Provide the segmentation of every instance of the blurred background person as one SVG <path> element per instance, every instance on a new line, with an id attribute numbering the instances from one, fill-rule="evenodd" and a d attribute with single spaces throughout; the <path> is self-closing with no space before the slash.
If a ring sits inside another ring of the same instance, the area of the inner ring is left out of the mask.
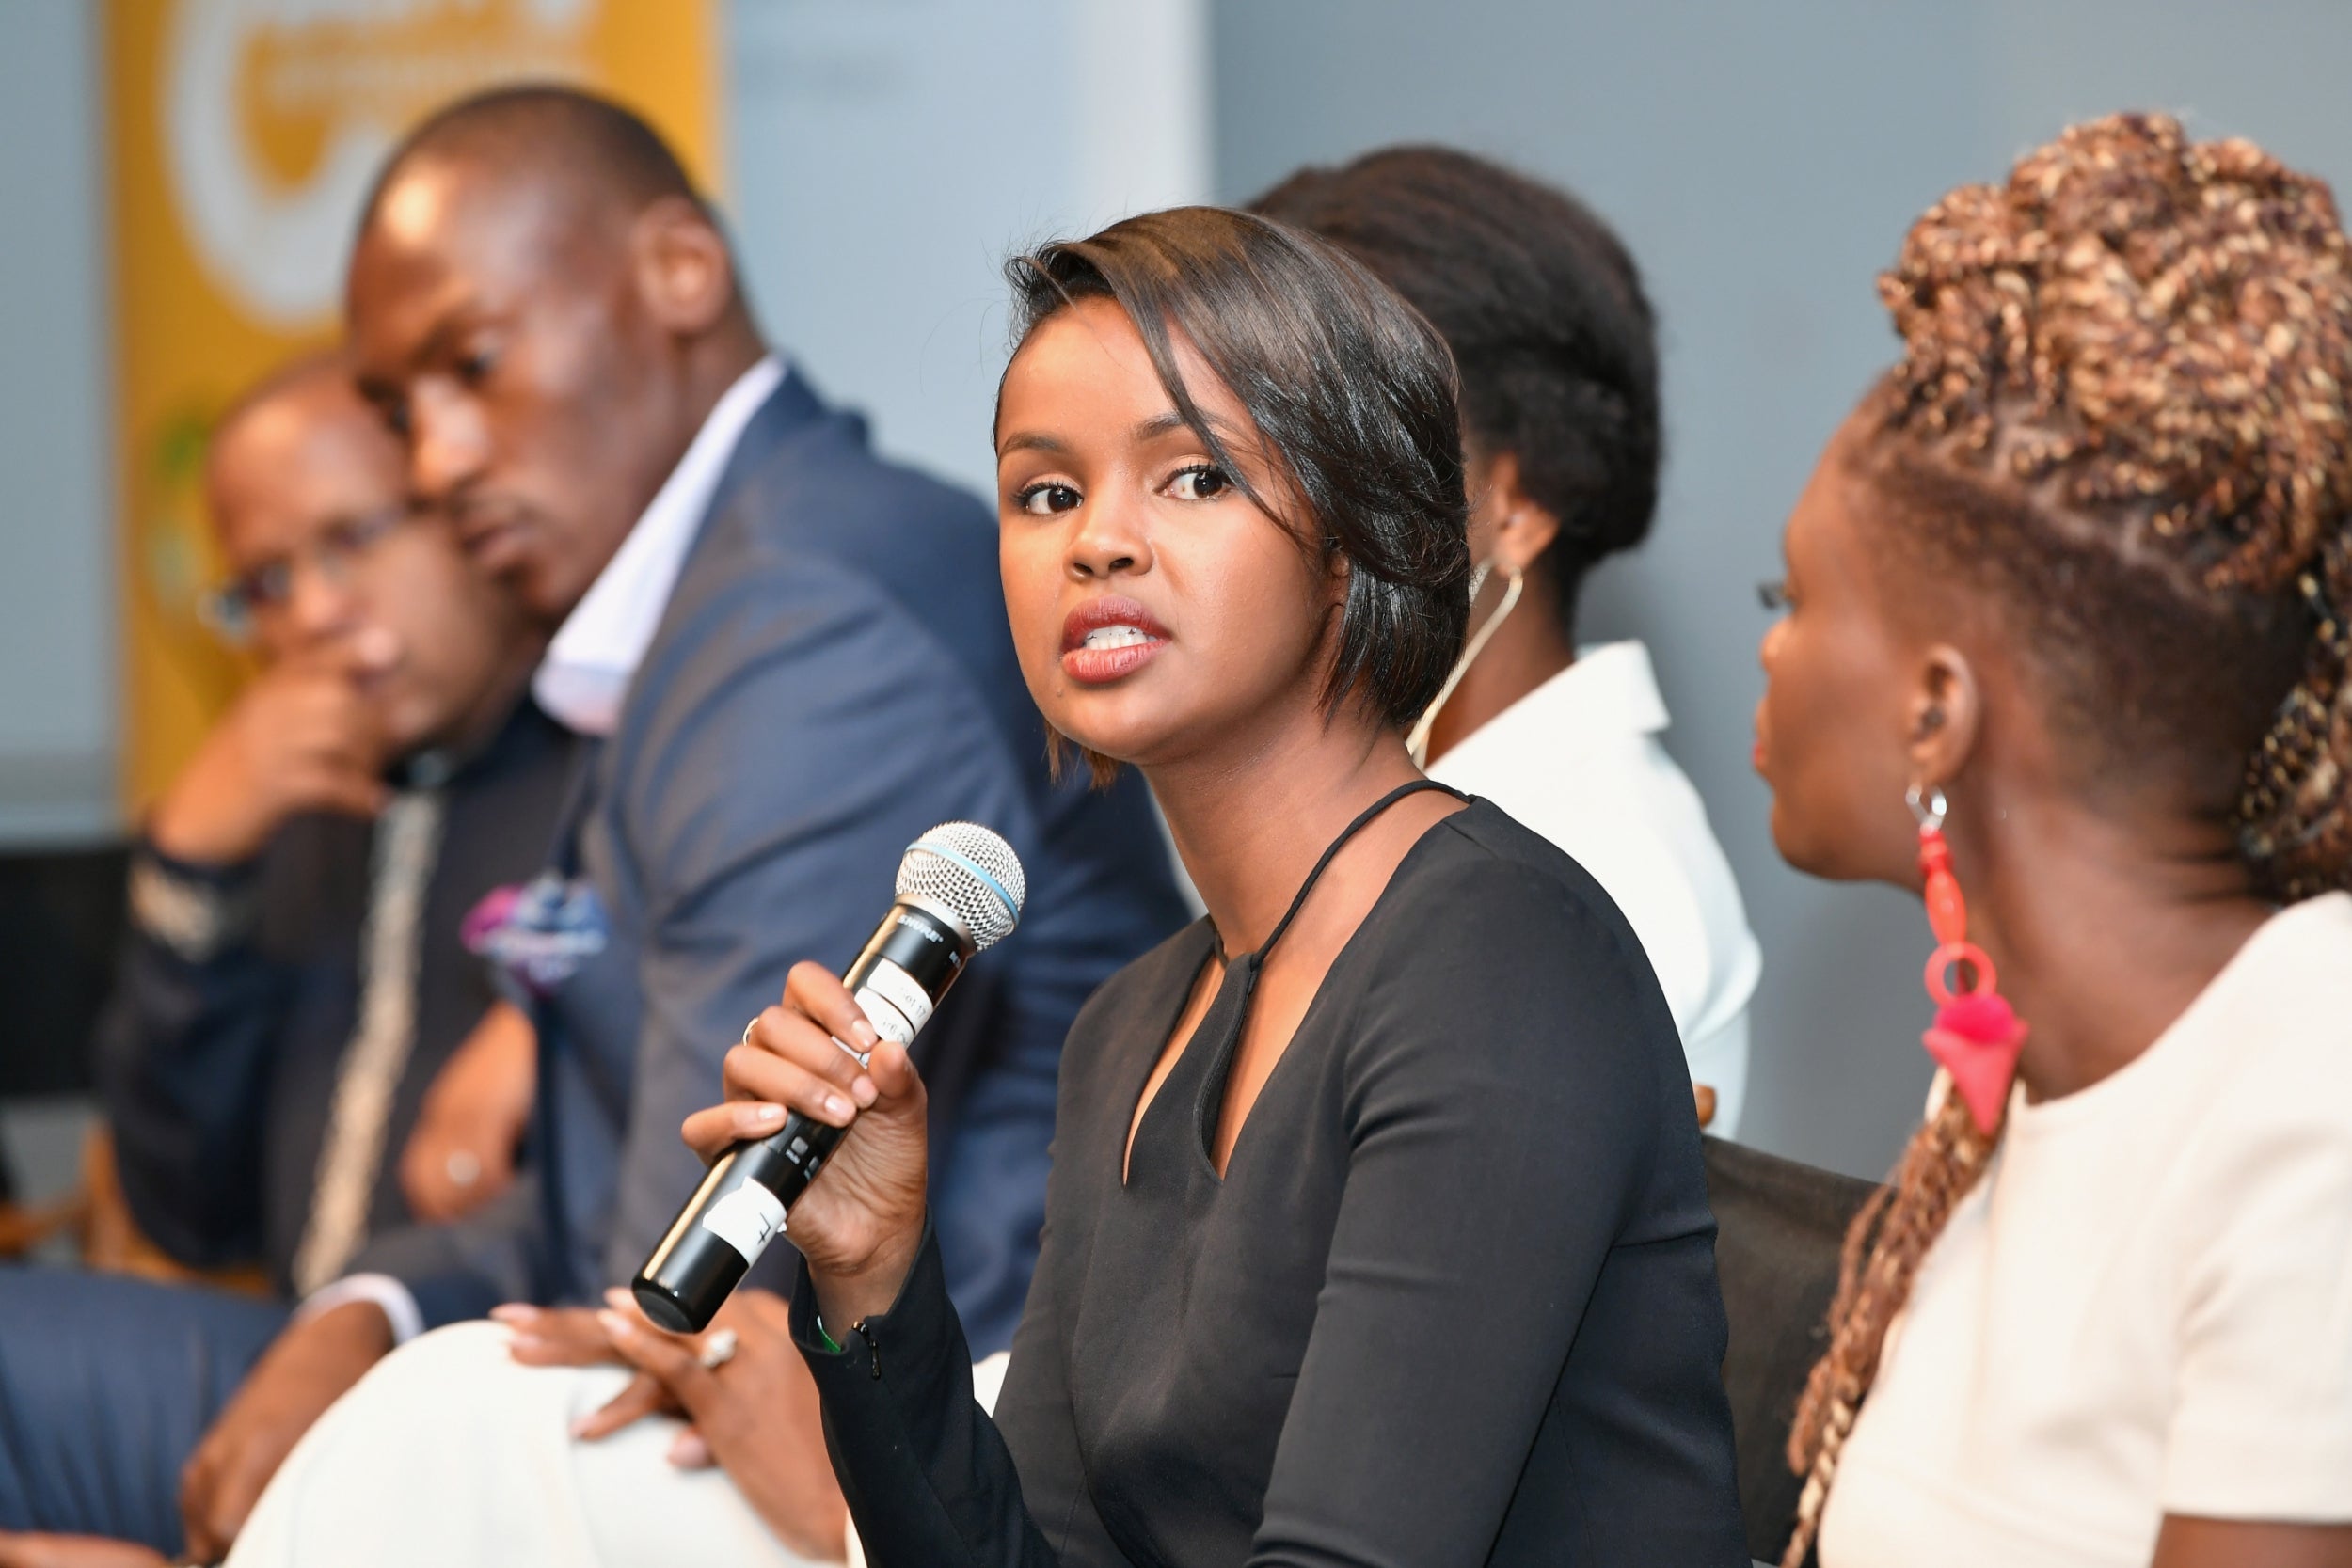
<path id="1" fill-rule="evenodd" d="M 460 918 L 497 883 L 525 876 L 541 856 L 571 760 L 571 739 L 531 704 L 524 689 L 543 640 L 511 599 L 472 568 L 443 519 L 409 505 L 401 451 L 336 356 L 300 361 L 251 391 L 219 421 L 207 458 L 207 499 L 234 578 L 218 596 L 223 626 L 253 643 L 265 667 L 150 816 L 131 868 L 132 928 L 98 1044 L 100 1082 L 123 1196 L 141 1230 L 171 1259 L 193 1269 L 258 1263 L 271 1298 L 63 1271 L 0 1271 L 0 1527 L 94 1532 L 177 1549 L 181 1470 L 203 1428 L 288 1316 L 287 1299 L 329 1279 L 368 1238 L 413 1217 L 394 1167 L 429 1091 L 495 1001 L 487 971 L 460 942 Z M 509 1115 L 467 1165 L 451 1144 L 452 1185 L 487 1192 L 510 1158 L 517 1123 Z"/>
<path id="2" fill-rule="evenodd" d="M 314 1302 L 338 1304 L 296 1324 L 205 1441 L 186 1493 L 192 1541 L 222 1548 L 297 1435 L 400 1339 L 511 1304 L 516 1356 L 532 1363 L 618 1363 L 589 1306 L 642 1265 L 703 1174 L 676 1128 L 719 1093 L 721 1060 L 801 958 L 845 961 L 867 940 L 907 845 L 938 822 L 965 817 L 1000 831 L 1024 860 L 1030 896 L 1022 927 L 962 978 L 916 1042 L 938 1085 L 932 1212 L 951 1286 L 983 1352 L 1009 1341 L 1037 1254 L 1061 1041 L 1080 1006 L 1105 976 L 1183 923 L 1167 852 L 1140 784 L 1048 779 L 1045 728 L 1019 676 L 994 568 L 996 528 L 976 499 L 873 455 L 859 419 L 834 409 L 759 335 L 717 221 L 660 137 L 627 109 L 570 88 L 525 86 L 465 100 L 423 123 L 393 155 L 365 213 L 351 265 L 347 309 L 361 387 L 405 442 L 412 487 L 447 511 L 475 561 L 557 628 L 532 686 L 543 705 L 593 747 L 592 767 L 560 826 L 552 864 L 490 937 L 533 988 L 543 1155 L 506 1202 L 456 1223 L 379 1237 Z M 841 1507 L 828 1481 L 777 1533 L 806 1556 L 839 1552 Z M 645 1376 L 586 1422 L 586 1437 L 625 1430 L 665 1402 Z M 464 1428 L 497 1390 L 488 1382 L 452 1391 L 445 1423 Z M 533 1386 L 560 1403 L 584 1386 L 578 1373 L 542 1370 Z M 431 1447 L 435 1433 L 406 1427 L 375 1442 Z M 787 1247 L 753 1275 L 782 1277 Z M 813 1400 L 803 1441 L 818 1452 Z"/>
<path id="3" fill-rule="evenodd" d="M 1697 792 L 1659 739 L 1669 721 L 1645 647 L 1635 640 L 1579 648 L 1578 601 L 1589 572 L 1609 556 L 1639 546 L 1649 531 L 1657 500 L 1661 445 L 1658 356 L 1652 312 L 1634 262 L 1612 230 L 1572 197 L 1463 151 L 1423 146 L 1375 151 L 1338 168 L 1305 168 L 1255 199 L 1254 210 L 1321 234 L 1363 262 L 1438 326 L 1456 358 L 1470 499 L 1474 595 L 1470 635 L 1457 669 L 1412 736 L 1431 777 L 1497 803 L 1575 858 L 1603 884 L 1635 928 L 1664 989 L 1713 1132 L 1736 1136 L 1749 1068 L 1748 1005 L 1762 965 L 1733 874 Z"/>
<path id="4" fill-rule="evenodd" d="M 2079 126 L 2019 162 L 2004 184 L 1958 188 L 1915 222 L 1880 287 L 1902 356 L 1839 429 L 1788 521 L 1756 746 L 1779 847 L 1803 871 L 1924 890 L 1933 934 L 1935 1095 L 1891 1182 L 1855 1219 L 1823 1355 L 1799 1409 L 1788 1457 L 1808 1479 L 1786 1562 L 1802 1564 L 1817 1525 L 1823 1568 L 1982 1564 L 2265 1568 L 2352 1562 L 2352 255 L 2328 188 L 2242 141 L 2191 143 L 2169 118 L 2122 115 Z"/>

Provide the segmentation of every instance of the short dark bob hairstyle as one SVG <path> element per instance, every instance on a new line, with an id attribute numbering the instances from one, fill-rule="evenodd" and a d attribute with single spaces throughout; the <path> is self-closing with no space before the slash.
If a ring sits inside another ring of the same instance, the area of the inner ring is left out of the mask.
<path id="1" fill-rule="evenodd" d="M 1253 503 L 1294 529 L 1304 548 L 1344 561 L 1350 577 L 1324 703 L 1330 710 L 1359 692 L 1391 726 L 1407 728 L 1435 697 L 1462 646 L 1469 609 L 1467 515 L 1453 361 L 1442 339 L 1409 305 L 1341 251 L 1312 236 L 1250 214 L 1189 206 L 1129 217 L 1085 240 L 1053 243 L 1009 261 L 1017 350 L 1046 321 L 1081 299 L 1111 298 L 1135 324 L 1176 413 Z M 1174 355 L 1181 336 L 1240 403 L 1307 511 L 1300 518 L 1253 487 L 1184 382 Z"/>

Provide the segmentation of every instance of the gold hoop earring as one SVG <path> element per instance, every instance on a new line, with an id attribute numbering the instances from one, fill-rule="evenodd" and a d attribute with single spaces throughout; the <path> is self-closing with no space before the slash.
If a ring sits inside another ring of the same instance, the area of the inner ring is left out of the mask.
<path id="1" fill-rule="evenodd" d="M 1470 667 L 1518 603 L 1525 581 L 1522 568 L 1506 565 L 1506 590 L 1493 614 L 1472 634 L 1437 696 L 1424 710 L 1406 738 L 1409 755 L 1417 768 L 1425 768 L 1430 736 L 1438 715 Z M 1490 566 L 1474 575 L 1471 595 L 1473 599 Z"/>

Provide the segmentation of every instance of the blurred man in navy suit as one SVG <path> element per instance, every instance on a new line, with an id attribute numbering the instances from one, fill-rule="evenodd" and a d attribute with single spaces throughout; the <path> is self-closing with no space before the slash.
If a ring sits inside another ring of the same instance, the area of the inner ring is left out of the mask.
<path id="1" fill-rule="evenodd" d="M 412 486 L 447 514 L 477 562 L 558 629 L 532 684 L 540 703 L 593 748 L 548 868 L 486 937 L 532 996 L 539 1049 L 532 1166 L 505 1198 L 455 1226 L 376 1237 L 273 1350 L 191 1462 L 186 1502 L 192 1545 L 218 1550 L 301 1430 L 400 1339 L 508 1302 L 587 1304 L 639 1267 L 702 1174 L 677 1134 L 684 1115 L 719 1098 L 721 1059 L 802 958 L 846 963 L 873 929 L 905 846 L 938 821 L 971 818 L 1004 833 L 1028 871 L 1028 914 L 1019 931 L 972 968 L 917 1041 L 934 1108 L 935 1222 L 954 1293 L 977 1354 L 1008 1343 L 1036 1254 L 1060 1040 L 1093 987 L 1184 918 L 1140 783 L 1096 790 L 1048 777 L 1046 736 L 1015 664 L 998 586 L 993 517 L 974 499 L 873 455 L 857 418 L 833 409 L 758 334 L 718 224 L 659 137 L 627 111 L 565 88 L 487 94 L 444 112 L 410 136 L 373 193 L 353 259 L 348 318 L 362 387 L 406 442 Z"/>
<path id="2" fill-rule="evenodd" d="M 492 888 L 535 870 L 554 824 L 576 742 L 526 694 L 545 638 L 516 603 L 471 565 L 443 521 L 410 505 L 403 456 L 337 356 L 293 365 L 250 392 L 220 420 L 207 455 L 208 505 L 235 578 L 215 602 L 225 627 L 249 639 L 265 664 L 151 814 L 135 848 L 122 971 L 97 1039 L 98 1080 L 125 1201 L 147 1237 L 183 1265 L 258 1265 L 278 1300 L 62 1271 L 0 1271 L 0 1528 L 99 1530 L 169 1549 L 180 1540 L 179 1472 L 199 1433 L 290 1314 L 286 1299 L 336 1275 L 370 1236 L 405 1228 L 417 1216 L 396 1171 L 436 1083 L 453 1061 L 514 1048 L 480 1029 L 496 998 L 485 966 L 460 943 L 461 917 Z M 441 1181 L 462 1197 L 491 1194 L 511 1164 L 519 1116 L 490 1116 L 477 1148 L 443 1139 Z"/>

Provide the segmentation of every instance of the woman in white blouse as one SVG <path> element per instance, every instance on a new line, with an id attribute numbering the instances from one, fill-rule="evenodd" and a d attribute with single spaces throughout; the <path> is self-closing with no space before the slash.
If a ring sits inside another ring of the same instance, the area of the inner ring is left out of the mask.
<path id="1" fill-rule="evenodd" d="M 1670 1003 L 1710 1132 L 1736 1136 L 1749 1068 L 1748 1007 L 1762 964 L 1733 875 L 1695 790 L 1659 739 L 1669 721 L 1645 647 L 1635 641 L 1579 649 L 1574 626 L 1582 578 L 1601 559 L 1642 543 L 1655 510 L 1661 449 L 1654 321 L 1632 260 L 1606 225 L 1569 196 L 1467 153 L 1438 148 L 1404 148 L 1371 153 L 1339 169 L 1304 169 L 1256 200 L 1254 209 L 1338 244 L 1421 310 L 1446 339 L 1457 361 L 1472 508 L 1470 546 L 1481 570 L 1465 657 L 1414 738 L 1431 777 L 1494 802 L 1577 859 L 1610 893 L 1640 937 Z"/>
<path id="2" fill-rule="evenodd" d="M 1938 1087 L 1927 1120 L 1851 1236 L 1825 1354 L 1801 1402 L 1789 1458 L 1807 1481 L 1787 1564 L 1802 1564 L 1816 1528 L 1824 1568 L 2302 1568 L 2352 1563 L 2352 257 L 2328 189 L 2243 142 L 2189 144 L 2170 119 L 2132 116 L 2087 123 L 2024 159 L 2004 184 L 1958 189 L 1918 220 L 1881 285 L 1903 354 L 1833 439 L 1786 530 L 1786 615 L 1768 634 L 1757 749 L 1783 854 L 1816 876 L 1892 882 L 1925 892 Z"/>

